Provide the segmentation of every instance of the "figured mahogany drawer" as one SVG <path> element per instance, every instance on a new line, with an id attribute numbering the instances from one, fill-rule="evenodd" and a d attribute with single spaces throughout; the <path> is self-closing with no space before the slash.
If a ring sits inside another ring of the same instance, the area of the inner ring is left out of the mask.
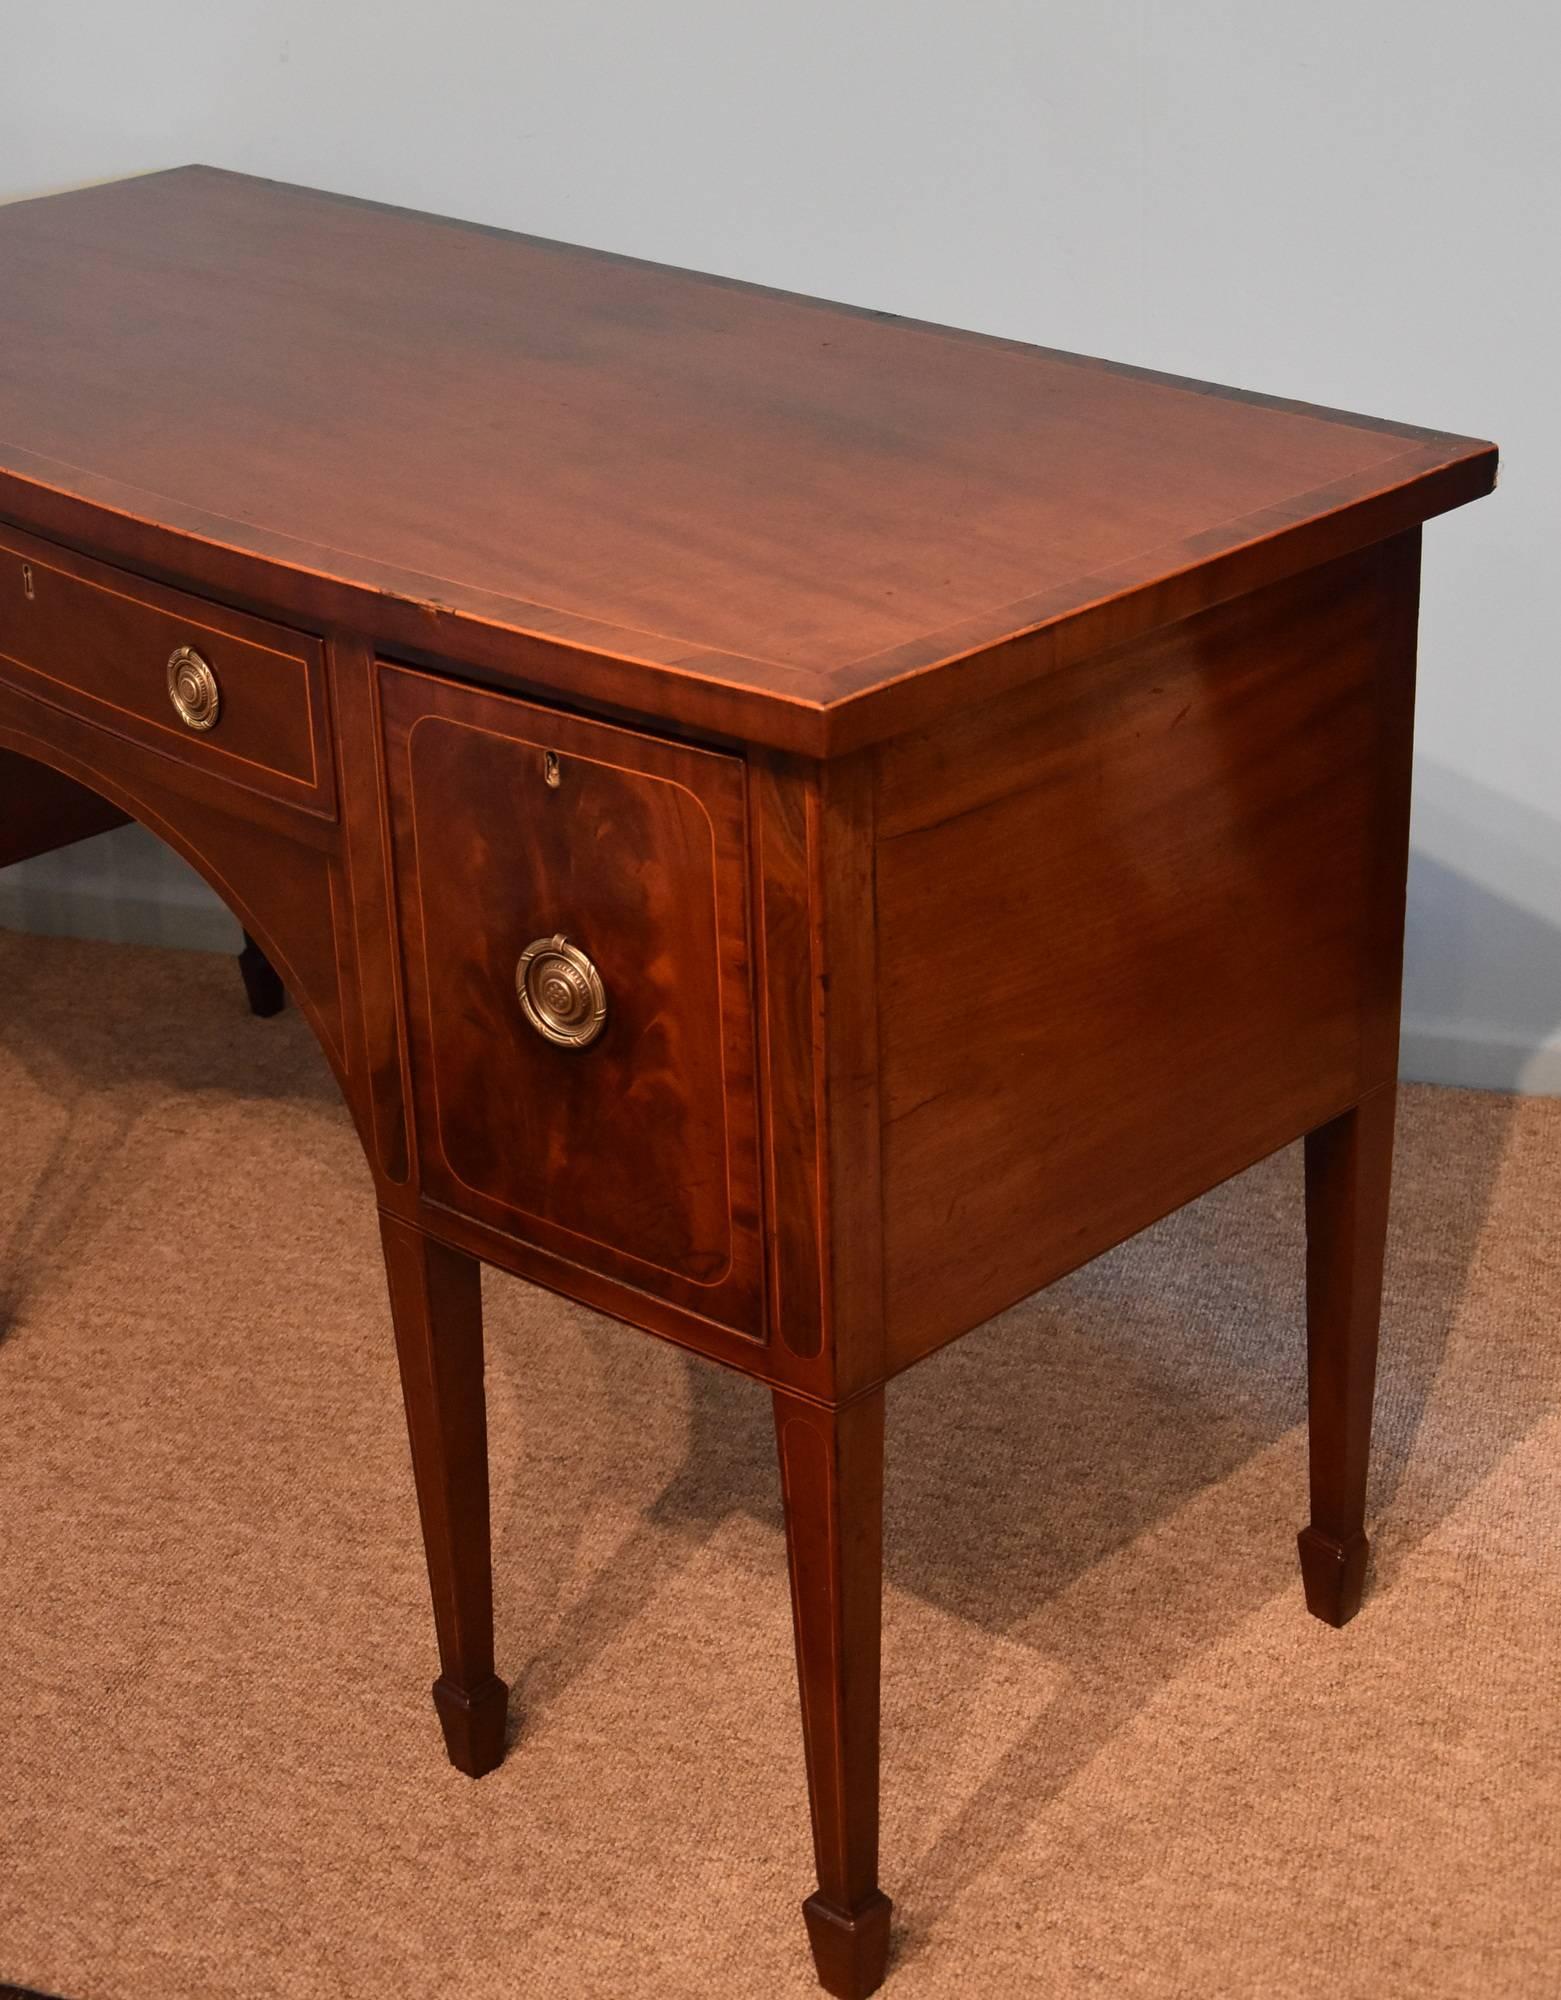
<path id="1" fill-rule="evenodd" d="M 249 789 L 329 816 L 334 813 L 334 791 L 320 643 L 280 626 L 150 582 L 14 531 L 0 527 L 0 679 L 130 740 L 227 777 Z"/>
<path id="2" fill-rule="evenodd" d="M 746 1335 L 762 1333 L 753 1020 L 749 978 L 744 768 L 740 760 L 387 665 L 380 678 L 422 1194 L 558 1258 L 609 1277 Z"/>

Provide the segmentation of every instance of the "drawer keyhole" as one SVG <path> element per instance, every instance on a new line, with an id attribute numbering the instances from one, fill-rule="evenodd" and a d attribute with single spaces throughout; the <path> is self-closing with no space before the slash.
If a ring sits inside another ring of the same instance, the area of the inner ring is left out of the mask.
<path id="1" fill-rule="evenodd" d="M 556 752 L 549 750 L 544 753 L 543 766 L 544 782 L 550 788 L 559 788 L 561 784 L 560 760 Z"/>
<path id="2" fill-rule="evenodd" d="M 32 601 L 35 597 L 35 589 L 33 569 L 31 563 L 23 563 L 22 568 L 22 580 L 25 599 Z"/>

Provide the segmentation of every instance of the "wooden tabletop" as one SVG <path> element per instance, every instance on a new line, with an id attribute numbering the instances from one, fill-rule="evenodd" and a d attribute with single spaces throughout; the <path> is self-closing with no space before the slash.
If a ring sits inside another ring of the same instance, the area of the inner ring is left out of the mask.
<path id="1" fill-rule="evenodd" d="M 936 720 L 963 703 L 1474 498 L 1494 483 L 1495 448 L 1477 441 L 1322 410 L 210 169 L 190 167 L 0 209 L 0 513 L 315 619 L 365 625 L 384 646 L 443 653 L 519 683 L 793 749 L 828 752 Z"/>

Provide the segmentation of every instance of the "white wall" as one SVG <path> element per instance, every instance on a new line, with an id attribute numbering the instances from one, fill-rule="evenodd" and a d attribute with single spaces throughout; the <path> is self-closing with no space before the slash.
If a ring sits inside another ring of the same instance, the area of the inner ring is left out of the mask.
<path id="1" fill-rule="evenodd" d="M 947 0 L 657 1 L 449 0 L 434 10 L 408 0 L 55 0 L 11 3 L 0 26 L 0 197 L 198 159 L 1500 440 L 1505 462 L 1498 496 L 1427 530 L 1416 836 L 1408 959 L 1406 1067 L 1410 1074 L 1561 1091 L 1561 689 L 1549 587 L 1561 524 L 1561 153 L 1554 99 L 1561 26 L 1549 0 Z M 33 921 L 97 921 L 68 894 L 86 855 L 0 876 L 0 922 L 30 895 Z M 116 893 L 163 895 L 128 834 Z"/>

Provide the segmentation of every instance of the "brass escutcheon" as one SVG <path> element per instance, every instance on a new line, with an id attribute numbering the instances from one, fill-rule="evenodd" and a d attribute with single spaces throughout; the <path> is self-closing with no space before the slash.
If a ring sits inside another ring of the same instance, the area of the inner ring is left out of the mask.
<path id="1" fill-rule="evenodd" d="M 170 656 L 167 667 L 167 683 L 170 699 L 181 720 L 192 730 L 205 731 L 214 727 L 220 718 L 221 696 L 216 677 L 208 662 L 191 647 L 181 646 Z"/>
<path id="2" fill-rule="evenodd" d="M 590 958 L 560 934 L 533 941 L 520 956 L 515 973 L 516 993 L 528 1022 L 546 1039 L 559 1046 L 579 1049 L 595 1040 L 605 1025 L 607 1006 L 604 984 Z"/>

